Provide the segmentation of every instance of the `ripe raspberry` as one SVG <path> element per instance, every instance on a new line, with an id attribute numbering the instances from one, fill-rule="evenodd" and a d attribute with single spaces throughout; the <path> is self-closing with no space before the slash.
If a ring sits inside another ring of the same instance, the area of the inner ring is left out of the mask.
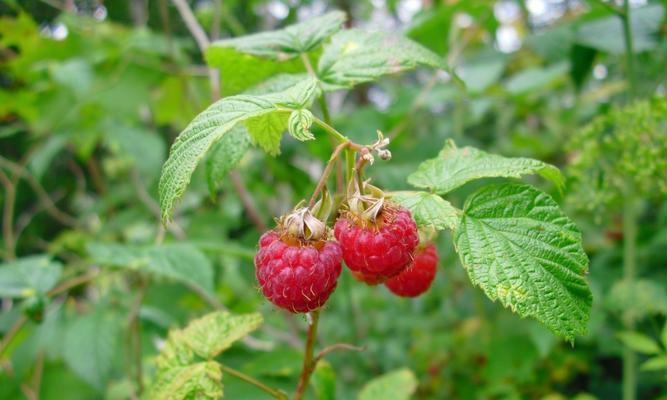
<path id="1" fill-rule="evenodd" d="M 259 243 L 259 250 L 255 256 L 256 276 L 264 296 L 277 306 L 295 313 L 304 313 L 320 308 L 327 300 L 336 287 L 338 278 L 341 272 L 341 253 L 340 246 L 335 241 L 301 241 L 282 236 L 276 231 L 268 231 L 261 236 Z"/>
<path id="2" fill-rule="evenodd" d="M 420 250 L 418 250 L 413 261 L 409 266 L 396 276 L 384 282 L 385 286 L 396 295 L 404 297 L 416 297 L 428 290 L 434 279 L 436 273 L 438 261 L 438 254 L 434 244 L 430 244 Z"/>
<path id="3" fill-rule="evenodd" d="M 385 204 L 378 214 L 373 222 L 365 221 L 348 212 L 340 217 L 337 221 L 334 228 L 334 234 L 341 247 L 344 261 L 356 278 L 370 284 L 376 284 L 396 275 L 404 269 L 412 260 L 412 254 L 419 241 L 416 225 L 409 211 L 403 207 L 391 204 Z"/>

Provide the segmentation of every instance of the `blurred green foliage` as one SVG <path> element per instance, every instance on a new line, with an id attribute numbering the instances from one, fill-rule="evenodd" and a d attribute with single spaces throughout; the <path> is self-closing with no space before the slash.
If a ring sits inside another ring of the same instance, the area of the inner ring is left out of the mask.
<path id="1" fill-rule="evenodd" d="M 581 229 L 591 263 L 589 279 L 595 299 L 587 333 L 570 346 L 533 320 L 522 319 L 486 299 L 481 290 L 472 287 L 445 234 L 437 238 L 442 261 L 433 288 L 415 300 L 397 299 L 382 287 L 360 286 L 345 272 L 320 321 L 320 342 L 364 345 L 364 352 L 332 352 L 314 374 L 310 398 L 363 398 L 396 382 L 380 377 L 387 372 L 406 382 L 400 390 L 417 383 L 414 399 L 621 398 L 623 345 L 638 351 L 641 364 L 637 388 L 639 398 L 664 398 L 666 390 L 667 242 L 665 95 L 667 48 L 664 2 L 639 2 L 631 11 L 634 51 L 635 99 L 630 96 L 621 20 L 605 2 L 479 1 L 294 2 L 290 1 L 191 2 L 200 23 L 210 35 L 226 38 L 285 26 L 335 8 L 349 13 L 350 25 L 400 31 L 442 56 L 450 72 L 421 69 L 327 95 L 336 127 L 358 142 L 372 142 L 378 128 L 392 137 L 393 160 L 370 169 L 374 184 L 393 191 L 408 189 L 406 179 L 423 160 L 435 157 L 448 139 L 509 157 L 531 157 L 562 167 L 568 181 L 563 195 L 539 179 L 527 178 L 566 205 Z M 236 179 L 224 177 L 230 168 L 215 162 L 215 149 L 197 170 L 167 229 L 161 227 L 156 185 L 168 148 L 193 117 L 215 100 L 205 62 L 174 4 L 166 0 L 147 2 L 33 1 L 0 3 L 0 175 L 3 222 L 0 274 L 0 398 L 131 399 L 156 376 L 156 358 L 170 331 L 223 305 L 234 313 L 260 312 L 266 320 L 249 342 L 237 343 L 214 359 L 286 392 L 293 391 L 301 371 L 303 318 L 284 314 L 262 299 L 256 287 L 252 257 L 260 233 L 253 218 L 266 225 L 310 194 L 331 151 L 328 140 L 301 142 L 284 135 L 279 156 L 271 157 L 253 147 L 240 155 Z M 239 93 L 274 73 L 306 72 L 300 63 L 268 63 L 256 74 L 247 73 L 253 61 L 239 56 L 238 64 L 221 64 L 221 95 Z M 622 280 L 621 201 L 630 194 L 638 203 L 637 281 Z M 268 394 L 223 372 L 225 398 L 264 399 Z M 479 183 L 451 191 L 447 199 L 458 208 Z M 207 183 L 207 164 L 220 178 Z M 637 323 L 630 333 L 623 325 L 628 316 Z M 249 197 L 259 215 L 253 217 L 247 207 Z M 48 267 L 48 276 L 31 272 Z M 213 50 L 206 57 L 215 64 Z"/>

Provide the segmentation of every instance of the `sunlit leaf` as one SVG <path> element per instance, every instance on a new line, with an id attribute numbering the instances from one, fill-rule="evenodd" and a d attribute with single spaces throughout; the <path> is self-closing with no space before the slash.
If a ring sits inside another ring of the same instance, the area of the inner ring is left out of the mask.
<path id="1" fill-rule="evenodd" d="M 402 191 L 392 193 L 391 200 L 409 209 L 418 226 L 432 226 L 439 230 L 448 229 L 455 230 L 458 226 L 461 212 L 441 197 L 435 194 L 424 192 Z"/>
<path id="2" fill-rule="evenodd" d="M 621 341 L 624 345 L 635 351 L 645 354 L 659 354 L 661 351 L 660 347 L 656 341 L 649 337 L 643 334 L 638 332 L 627 331 L 618 333 L 617 336 Z"/>
<path id="3" fill-rule="evenodd" d="M 393 371 L 372 380 L 363 387 L 358 397 L 359 400 L 374 400 L 378 399 L 389 400 L 408 400 L 416 390 L 418 382 L 413 372 L 406 369 Z"/>

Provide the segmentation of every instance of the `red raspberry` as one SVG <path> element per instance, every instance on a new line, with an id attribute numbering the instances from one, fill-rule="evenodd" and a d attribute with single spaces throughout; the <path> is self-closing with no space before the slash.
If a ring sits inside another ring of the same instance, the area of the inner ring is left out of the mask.
<path id="1" fill-rule="evenodd" d="M 401 272 L 412 260 L 412 254 L 418 243 L 419 239 L 416 225 L 407 209 L 392 204 L 384 206 L 373 222 L 362 221 L 351 213 L 346 213 L 337 220 L 334 229 L 334 234 L 341 247 L 344 261 L 356 278 L 370 284 L 377 284 Z"/>
<path id="2" fill-rule="evenodd" d="M 327 300 L 336 287 L 338 278 L 341 272 L 341 251 L 338 243 L 331 241 L 302 242 L 297 240 L 283 239 L 276 231 L 268 231 L 262 235 L 259 241 L 259 250 L 255 256 L 256 276 L 264 296 L 277 306 L 295 313 L 304 313 L 320 308 Z"/>
<path id="3" fill-rule="evenodd" d="M 434 279 L 436 273 L 438 261 L 438 254 L 436 248 L 433 244 L 430 244 L 417 252 L 413 261 L 408 267 L 396 276 L 384 282 L 385 286 L 396 295 L 404 297 L 415 297 L 425 292 L 431 285 Z"/>

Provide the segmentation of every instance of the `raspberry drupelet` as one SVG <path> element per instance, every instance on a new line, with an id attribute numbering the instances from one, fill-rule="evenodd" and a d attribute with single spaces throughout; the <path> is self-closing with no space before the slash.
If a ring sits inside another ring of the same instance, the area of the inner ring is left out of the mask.
<path id="1" fill-rule="evenodd" d="M 417 227 L 408 209 L 386 202 L 373 221 L 369 221 L 358 218 L 351 212 L 345 213 L 337 220 L 334 229 L 334 234 L 340 245 L 345 263 L 357 279 L 372 285 L 380 283 L 400 273 L 412 260 L 412 254 L 419 241 Z"/>
<path id="2" fill-rule="evenodd" d="M 395 277 L 391 278 L 384 282 L 385 286 L 393 293 L 399 296 L 406 297 L 416 297 L 427 291 L 431 285 L 435 277 L 439 258 L 436 247 L 432 244 L 429 244 L 424 247 L 416 251 L 413 262 Z"/>

